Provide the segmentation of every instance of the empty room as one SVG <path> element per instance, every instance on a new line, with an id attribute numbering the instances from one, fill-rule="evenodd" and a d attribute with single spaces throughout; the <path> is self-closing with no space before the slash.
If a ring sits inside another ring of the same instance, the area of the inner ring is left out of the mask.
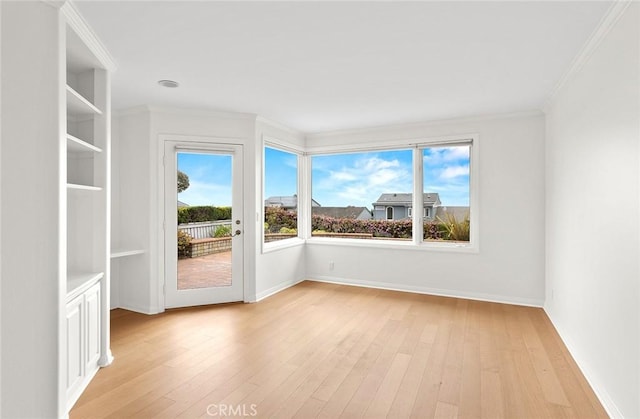
<path id="1" fill-rule="evenodd" d="M 640 3 L 633 1 L 174 1 L 0 0 L 0 418 L 192 418 L 196 417 L 321 418 L 640 418 Z"/>

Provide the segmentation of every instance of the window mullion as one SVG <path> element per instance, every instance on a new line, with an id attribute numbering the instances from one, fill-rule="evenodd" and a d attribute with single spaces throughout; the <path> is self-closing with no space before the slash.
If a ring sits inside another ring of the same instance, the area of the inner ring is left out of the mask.
<path id="1" fill-rule="evenodd" d="M 311 179 L 311 157 L 306 153 L 298 157 L 299 167 L 299 177 L 298 192 L 301 199 L 299 199 L 299 205 L 298 224 L 299 232 L 298 237 L 305 239 L 311 238 L 312 218 L 312 202 Z"/>
<path id="2" fill-rule="evenodd" d="M 423 163 L 422 152 L 420 148 L 416 147 L 413 151 L 413 205 L 412 224 L 413 222 L 412 230 L 413 244 L 421 244 L 423 240 L 423 206 Z"/>

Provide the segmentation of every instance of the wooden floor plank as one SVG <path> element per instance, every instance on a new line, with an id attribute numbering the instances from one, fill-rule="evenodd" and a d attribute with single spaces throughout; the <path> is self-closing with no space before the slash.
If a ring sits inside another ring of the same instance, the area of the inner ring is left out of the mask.
<path id="1" fill-rule="evenodd" d="M 605 412 L 542 309 L 330 284 L 304 282 L 255 304 L 234 304 L 173 310 L 152 317 L 122 310 L 112 310 L 112 349 L 116 359 L 110 367 L 101 369 L 70 413 L 70 418 L 210 418 L 212 413 L 254 413 L 256 417 L 295 418 L 380 417 L 455 418 L 606 418 Z"/>

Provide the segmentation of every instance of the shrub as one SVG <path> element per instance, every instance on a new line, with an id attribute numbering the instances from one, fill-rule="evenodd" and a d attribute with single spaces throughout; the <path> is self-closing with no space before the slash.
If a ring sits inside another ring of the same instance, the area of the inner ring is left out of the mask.
<path id="1" fill-rule="evenodd" d="M 211 236 L 215 238 L 228 237 L 232 236 L 231 235 L 231 226 L 225 225 L 221 225 L 216 228 L 216 229 L 212 231 Z"/>
<path id="2" fill-rule="evenodd" d="M 231 207 L 200 206 L 193 206 L 187 207 L 178 208 L 178 224 L 181 224 L 197 222 L 216 221 L 221 220 L 229 220 L 232 218 Z"/>
<path id="3" fill-rule="evenodd" d="M 448 240 L 461 241 L 469 241 L 470 235 L 470 222 L 469 217 L 467 214 L 462 221 L 458 221 L 454 215 L 450 213 L 446 213 L 446 220 L 443 220 L 438 217 L 438 221 L 439 220 L 446 230 L 448 236 L 447 237 Z"/>
<path id="4" fill-rule="evenodd" d="M 186 257 L 190 256 L 190 252 L 191 250 L 190 246 L 192 238 L 188 233 L 182 230 L 178 230 L 177 235 L 177 249 L 179 257 Z"/>
<path id="5" fill-rule="evenodd" d="M 445 226 L 441 223 L 435 222 L 425 222 L 423 228 L 423 236 L 425 240 L 444 240 L 448 239 L 448 233 Z"/>
<path id="6" fill-rule="evenodd" d="M 371 234 L 375 237 L 386 238 L 407 239 L 412 237 L 412 220 L 368 220 L 342 219 L 319 215 L 312 215 L 312 233 L 360 233 Z M 462 221 L 458 222 L 452 215 L 452 219 L 427 222 L 423 224 L 424 240 L 446 240 L 469 241 L 469 220 L 468 216 Z M 297 222 L 297 213 L 279 208 L 266 207 L 265 212 L 265 219 L 264 227 L 266 233 L 289 232 L 296 232 Z"/>
<path id="7" fill-rule="evenodd" d="M 286 227 L 282 227 L 279 231 L 279 233 L 286 234 L 297 234 L 297 229 L 293 228 Z"/>
<path id="8" fill-rule="evenodd" d="M 297 229 L 297 212 L 290 211 L 277 207 L 265 207 L 265 233 L 278 233 L 284 227 L 291 229 Z"/>

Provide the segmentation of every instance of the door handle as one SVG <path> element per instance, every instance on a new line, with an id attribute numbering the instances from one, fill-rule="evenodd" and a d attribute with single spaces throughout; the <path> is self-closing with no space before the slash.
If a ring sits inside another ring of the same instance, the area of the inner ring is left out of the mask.
<path id="1" fill-rule="evenodd" d="M 241 229 L 240 231 L 239 229 L 235 231 L 235 233 L 230 236 L 233 237 L 237 236 L 241 234 Z"/>

